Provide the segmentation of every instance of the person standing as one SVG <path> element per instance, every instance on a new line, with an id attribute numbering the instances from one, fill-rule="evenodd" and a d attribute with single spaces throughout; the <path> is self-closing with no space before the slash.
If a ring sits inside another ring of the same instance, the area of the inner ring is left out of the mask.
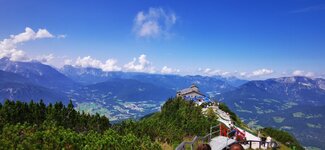
<path id="1" fill-rule="evenodd" d="M 271 141 L 272 143 L 272 138 L 269 136 L 268 135 L 266 139 L 267 145 L 267 147 L 272 147 L 272 146 L 271 143 L 272 145 Z"/>

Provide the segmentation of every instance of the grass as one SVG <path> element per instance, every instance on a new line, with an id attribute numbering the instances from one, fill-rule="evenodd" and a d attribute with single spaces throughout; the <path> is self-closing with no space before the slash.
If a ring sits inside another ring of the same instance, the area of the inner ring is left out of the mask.
<path id="1" fill-rule="evenodd" d="M 159 144 L 163 150 L 174 150 L 173 146 L 168 144 L 169 143 L 159 143 Z"/>
<path id="2" fill-rule="evenodd" d="M 282 150 L 290 150 L 292 149 L 283 144 L 281 144 L 279 149 Z"/>

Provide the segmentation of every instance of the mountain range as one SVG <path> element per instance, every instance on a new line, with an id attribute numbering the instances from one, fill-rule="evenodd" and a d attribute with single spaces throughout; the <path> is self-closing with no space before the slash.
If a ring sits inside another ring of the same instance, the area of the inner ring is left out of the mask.
<path id="1" fill-rule="evenodd" d="M 34 61 L 30 62 L 21 62 L 11 61 L 7 58 L 3 58 L 1 59 L 0 60 L 0 70 L 7 72 L 15 73 L 16 74 L 26 78 L 27 79 L 33 84 L 42 86 L 60 91 L 63 91 L 75 88 L 79 85 L 52 67 L 48 65 L 45 65 L 39 62 Z"/>
<path id="2" fill-rule="evenodd" d="M 68 101 L 66 98 L 65 94 L 59 91 L 52 90 L 48 88 L 35 83 L 31 80 L 27 78 L 15 73 L 2 71 L 0 69 L 0 93 L 1 101 L 2 103 L 4 99 L 14 99 L 18 100 L 18 99 L 23 101 L 28 102 L 31 100 L 39 101 L 41 99 L 46 99 L 48 103 L 52 103 L 59 100 L 63 101 L 64 103 L 68 103 Z"/>
<path id="3" fill-rule="evenodd" d="M 314 79 L 299 76 L 268 79 L 267 80 L 249 81 L 232 77 L 189 75 L 183 76 L 177 75 L 155 74 L 131 72 L 108 72 L 95 68 L 85 68 L 67 65 L 59 69 L 35 61 L 31 62 L 18 62 L 10 61 L 7 57 L 0 59 L 0 103 L 7 99 L 26 101 L 43 99 L 45 103 L 52 103 L 59 100 L 66 104 L 71 99 L 76 107 L 75 109 L 89 113 L 99 113 L 107 116 L 111 121 L 115 121 L 130 118 L 140 118 L 150 113 L 158 111 L 167 98 L 174 97 L 178 90 L 189 87 L 193 83 L 197 85 L 203 93 L 213 98 L 225 103 L 233 110 L 250 126 L 256 128 L 263 126 L 270 126 L 289 131 L 295 135 L 304 145 L 317 147 L 325 149 L 321 143 L 325 143 L 324 133 L 325 121 L 325 80 L 320 78 Z"/>
<path id="4" fill-rule="evenodd" d="M 222 102 L 223 101 L 243 119 L 246 123 L 252 127 L 258 128 L 262 126 L 270 126 L 289 131 L 295 135 L 303 145 L 310 145 L 325 149 L 324 145 L 319 143 L 325 143 L 324 135 L 325 135 L 325 88 L 324 79 L 313 79 L 305 77 L 295 76 L 297 77 L 286 77 L 271 79 L 260 81 L 251 81 L 242 85 L 235 90 L 223 93 L 219 98 Z"/>
<path id="5" fill-rule="evenodd" d="M 28 101 L 32 100 L 37 101 L 41 99 L 46 103 L 54 102 L 59 100 L 66 104 L 71 100 L 76 104 L 78 110 L 93 113 L 100 113 L 110 117 L 111 120 L 120 120 L 128 118 L 139 118 L 145 115 L 159 110 L 160 106 L 167 98 L 174 97 L 177 91 L 189 86 L 194 83 L 198 85 L 204 93 L 214 96 L 227 91 L 236 89 L 234 85 L 246 82 L 247 81 L 233 78 L 228 82 L 227 78 L 220 77 L 190 76 L 168 75 L 131 72 L 107 72 L 94 68 L 84 68 L 72 66 L 64 66 L 60 70 L 36 61 L 28 62 L 18 62 L 10 61 L 7 57 L 0 59 L 0 76 L 2 76 L 2 81 L 0 78 L 0 87 L 2 87 L 0 94 L 1 103 L 5 99 L 11 99 L 24 101 Z"/>
<path id="6" fill-rule="evenodd" d="M 92 68 L 88 67 L 89 68 L 76 67 L 69 65 L 64 65 L 60 70 L 62 73 L 76 82 L 86 85 L 93 84 L 106 81 L 110 79 L 114 79 L 118 78 L 125 79 L 132 79 L 140 81 L 171 89 L 178 90 L 188 86 L 194 83 L 201 87 L 201 91 L 213 91 L 222 92 L 232 90 L 236 87 L 248 81 L 232 77 L 227 77 L 227 78 L 219 76 L 215 76 L 211 77 L 203 76 L 195 75 L 197 76 L 192 76 L 186 75 L 188 76 L 173 75 L 153 74 L 134 72 L 106 72 L 96 68 Z"/>

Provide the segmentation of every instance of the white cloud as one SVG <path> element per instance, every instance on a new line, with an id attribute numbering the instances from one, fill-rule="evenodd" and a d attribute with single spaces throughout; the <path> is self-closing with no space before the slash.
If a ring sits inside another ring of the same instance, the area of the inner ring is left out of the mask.
<path id="1" fill-rule="evenodd" d="M 292 75 L 295 76 L 303 76 L 304 72 L 305 71 L 300 70 L 296 70 L 292 72 Z"/>
<path id="2" fill-rule="evenodd" d="M 205 74 L 209 74 L 211 71 L 211 69 L 210 68 L 206 68 L 204 71 Z"/>
<path id="3" fill-rule="evenodd" d="M 65 59 L 64 61 L 64 65 L 72 65 L 72 60 L 70 59 Z"/>
<path id="4" fill-rule="evenodd" d="M 306 72 L 302 70 L 294 70 L 292 73 L 293 76 L 302 76 L 311 77 L 315 77 L 315 74 L 312 72 Z"/>
<path id="5" fill-rule="evenodd" d="M 109 59 L 103 64 L 102 65 L 102 70 L 107 71 L 120 71 L 121 69 L 121 67 L 117 66 L 117 60 L 113 59 Z"/>
<path id="6" fill-rule="evenodd" d="M 214 70 L 210 68 L 206 68 L 206 69 L 199 68 L 198 70 L 199 72 L 203 72 L 203 75 L 212 76 L 216 75 L 223 76 L 227 76 L 231 75 L 231 73 L 226 71 L 218 70 L 219 69 Z"/>
<path id="7" fill-rule="evenodd" d="M 199 67 L 197 71 L 199 72 L 198 74 L 209 76 L 216 76 L 231 77 L 233 76 L 241 78 L 251 79 L 255 79 L 263 77 L 269 77 L 274 74 L 274 71 L 270 69 L 264 69 L 266 68 L 256 70 L 249 72 L 243 71 L 241 72 L 236 70 L 234 71 L 228 71 L 216 69 L 206 68 L 204 69 L 200 68 Z"/>
<path id="8" fill-rule="evenodd" d="M 235 76 L 245 78 L 258 78 L 264 76 L 270 75 L 274 73 L 274 71 L 270 69 L 261 69 L 250 72 L 242 72 L 234 71 L 232 72 L 224 71 L 216 69 L 216 70 L 209 68 L 204 69 L 200 68 L 199 69 L 198 71 L 203 72 L 203 75 L 212 76 L 216 75 L 223 76 Z"/>
<path id="9" fill-rule="evenodd" d="M 16 61 L 28 61 L 29 59 L 26 55 L 24 51 L 15 49 L 1 49 L 0 47 L 0 58 L 7 57 L 11 59 L 9 60 Z"/>
<path id="10" fill-rule="evenodd" d="M 155 73 L 157 72 L 155 68 L 152 64 L 147 58 L 146 54 L 142 54 L 137 58 L 133 58 L 133 60 L 127 63 L 123 66 L 123 68 L 117 65 L 117 60 L 115 59 L 109 59 L 105 62 L 103 62 L 94 58 L 90 56 L 82 57 L 78 57 L 75 62 L 73 64 L 71 59 L 66 59 L 64 60 L 64 64 L 68 65 L 72 65 L 85 68 L 86 67 L 90 67 L 102 69 L 104 71 L 122 71 L 120 70 L 131 72 L 140 72 L 151 73 Z M 180 71 L 179 69 L 175 69 L 164 66 L 160 71 L 160 73 L 164 74 L 168 74 L 179 73 Z"/>
<path id="11" fill-rule="evenodd" d="M 315 77 L 315 73 L 311 72 L 308 72 L 304 75 L 307 77 Z"/>
<path id="12" fill-rule="evenodd" d="M 253 77 L 258 77 L 272 74 L 274 71 L 270 69 L 266 69 L 265 68 L 257 70 L 256 70 L 251 73 L 250 76 Z"/>
<path id="13" fill-rule="evenodd" d="M 100 68 L 101 64 L 102 64 L 99 60 L 91 58 L 91 56 L 87 56 L 82 58 L 80 57 L 78 57 L 75 64 L 78 66 L 83 67 L 89 67 Z"/>
<path id="14" fill-rule="evenodd" d="M 75 65 L 81 67 L 88 67 L 99 68 L 103 70 L 104 71 L 119 71 L 122 69 L 118 66 L 117 65 L 117 60 L 113 59 L 109 59 L 104 62 L 104 63 L 99 60 L 91 58 L 91 56 L 87 56 L 82 58 L 80 57 L 78 57 L 76 61 Z M 71 63 L 68 59 L 66 63 Z"/>
<path id="15" fill-rule="evenodd" d="M 16 35 L 11 35 L 10 38 L 5 39 L 1 41 L 0 42 L 0 58 L 7 57 L 11 59 L 9 60 L 16 61 L 28 61 L 32 59 L 30 58 L 28 58 L 25 52 L 22 50 L 17 49 L 17 45 L 21 43 L 27 42 L 33 40 L 47 38 L 53 38 L 54 36 L 45 29 L 40 29 L 36 32 L 30 28 L 28 27 L 26 27 L 24 32 L 21 33 Z"/>
<path id="16" fill-rule="evenodd" d="M 47 54 L 49 55 L 44 55 L 36 57 L 36 61 L 37 60 L 43 63 L 47 63 L 52 60 L 54 59 L 54 55 L 52 54 Z"/>
<path id="17" fill-rule="evenodd" d="M 124 65 L 124 69 L 127 71 L 142 72 L 146 72 L 153 73 L 155 72 L 155 68 L 152 66 L 151 62 L 146 59 L 146 55 L 143 54 L 139 56 L 137 60 L 137 58 L 132 58 L 134 59 L 130 62 Z"/>
<path id="18" fill-rule="evenodd" d="M 240 72 L 239 75 L 243 77 L 247 76 L 247 73 L 245 72 Z"/>
<path id="19" fill-rule="evenodd" d="M 248 78 L 259 78 L 261 77 L 270 75 L 274 73 L 275 72 L 271 69 L 266 69 L 265 68 L 261 69 L 255 70 L 251 72 L 238 72 L 237 75 L 241 76 L 239 77 Z"/>
<path id="20" fill-rule="evenodd" d="M 90 67 L 102 69 L 104 71 L 122 71 L 120 70 L 131 72 L 140 72 L 151 73 L 155 73 L 156 71 L 155 67 L 152 64 L 147 58 L 146 54 L 142 54 L 137 58 L 133 58 L 133 60 L 127 63 L 123 66 L 123 68 L 117 65 L 117 60 L 115 59 L 109 59 L 105 62 L 96 59 L 91 57 L 91 56 L 82 57 L 78 57 L 75 62 L 76 63 L 72 63 L 71 59 L 66 59 L 64 60 L 64 64 L 68 65 L 72 65 L 85 68 L 86 67 Z M 164 66 L 160 71 L 160 73 L 165 74 L 179 73 L 181 71 L 178 69 L 173 69 L 166 66 Z"/>
<path id="21" fill-rule="evenodd" d="M 161 69 L 161 73 L 163 74 L 167 74 L 178 73 L 181 71 L 178 69 L 173 69 L 166 66 L 165 66 Z"/>
<path id="22" fill-rule="evenodd" d="M 223 76 L 227 76 L 231 74 L 230 72 L 223 72 L 219 75 Z"/>
<path id="23" fill-rule="evenodd" d="M 39 29 L 35 36 L 35 39 L 48 38 L 53 38 L 54 36 L 45 29 Z"/>
<path id="24" fill-rule="evenodd" d="M 9 40 L 10 41 L 14 44 L 15 44 L 28 41 L 33 40 L 45 38 L 53 38 L 54 36 L 45 29 L 38 29 L 38 31 L 36 32 L 32 29 L 28 27 L 26 27 L 25 30 L 26 31 L 17 35 L 11 35 Z"/>
<path id="25" fill-rule="evenodd" d="M 159 37 L 164 36 L 162 37 L 167 37 L 170 35 L 170 31 L 171 27 L 175 24 L 177 19 L 175 14 L 171 12 L 166 12 L 164 9 L 160 8 L 149 8 L 148 12 L 140 11 L 136 16 L 134 20 L 133 30 L 138 37 L 147 38 L 152 38 Z"/>

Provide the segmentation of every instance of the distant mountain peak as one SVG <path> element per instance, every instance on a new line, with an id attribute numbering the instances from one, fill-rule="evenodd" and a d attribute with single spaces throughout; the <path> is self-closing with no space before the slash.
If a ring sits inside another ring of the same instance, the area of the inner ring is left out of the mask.
<path id="1" fill-rule="evenodd" d="M 34 84 L 38 85 L 45 86 L 51 89 L 67 89 L 71 87 L 76 85 L 77 84 L 63 74 L 59 72 L 54 68 L 50 66 L 37 61 L 23 62 L 16 61 L 12 61 L 7 58 L 2 58 L 0 61 L 0 70 L 17 74 L 26 78 L 33 82 Z"/>

